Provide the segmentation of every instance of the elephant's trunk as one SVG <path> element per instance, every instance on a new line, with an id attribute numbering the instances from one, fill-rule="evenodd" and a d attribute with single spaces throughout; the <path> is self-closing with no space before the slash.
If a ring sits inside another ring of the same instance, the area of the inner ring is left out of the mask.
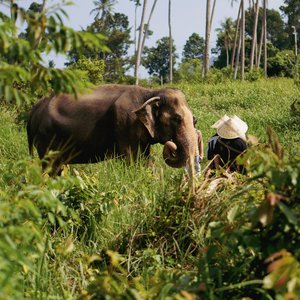
<path id="1" fill-rule="evenodd" d="M 163 157 L 167 165 L 174 168 L 180 168 L 190 164 L 193 163 L 193 158 L 195 155 L 195 151 L 194 142 L 190 145 L 186 145 L 186 147 L 179 143 L 175 144 L 173 141 L 167 141 L 164 145 L 163 153 Z M 189 169 L 193 169 L 192 166 L 189 166 Z"/>
<path id="2" fill-rule="evenodd" d="M 180 125 L 172 139 L 165 142 L 163 152 L 163 156 L 165 161 L 168 166 L 175 168 L 179 168 L 187 166 L 189 171 L 193 172 L 194 168 L 193 169 L 194 158 L 197 154 L 198 145 L 198 141 L 195 129 L 193 122 L 193 117 L 191 112 L 186 108 L 181 110 L 184 112 L 181 124 Z"/>
<path id="3" fill-rule="evenodd" d="M 177 146 L 174 142 L 170 141 L 167 141 L 164 145 L 163 153 L 163 157 L 166 163 L 171 167 L 175 168 L 179 168 L 185 165 L 185 163 L 183 159 L 179 157 L 179 151 L 177 151 Z"/>

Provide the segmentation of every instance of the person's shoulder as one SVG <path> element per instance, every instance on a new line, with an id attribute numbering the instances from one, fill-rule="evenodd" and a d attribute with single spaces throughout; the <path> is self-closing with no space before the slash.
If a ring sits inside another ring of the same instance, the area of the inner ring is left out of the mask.
<path id="1" fill-rule="evenodd" d="M 231 144 L 237 146 L 235 147 L 243 148 L 247 148 L 247 144 L 246 143 L 243 139 L 239 138 L 236 138 L 231 140 Z"/>
<path id="2" fill-rule="evenodd" d="M 219 135 L 217 134 L 214 135 L 209 138 L 209 141 L 217 140 L 219 137 Z"/>

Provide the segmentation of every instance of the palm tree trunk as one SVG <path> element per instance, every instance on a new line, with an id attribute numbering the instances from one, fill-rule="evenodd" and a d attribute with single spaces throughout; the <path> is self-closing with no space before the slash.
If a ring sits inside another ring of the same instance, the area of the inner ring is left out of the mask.
<path id="1" fill-rule="evenodd" d="M 240 31 L 241 37 L 241 80 L 244 80 L 245 70 L 245 13 L 244 0 L 241 0 L 241 33 Z"/>
<path id="2" fill-rule="evenodd" d="M 171 84 L 173 81 L 173 50 L 172 36 L 171 25 L 171 0 L 169 0 L 168 18 L 169 28 L 169 67 L 170 71 L 169 80 Z"/>
<path id="3" fill-rule="evenodd" d="M 240 4 L 237 18 L 236 23 L 236 27 L 234 41 L 233 50 L 231 60 L 231 68 L 233 69 L 235 62 L 236 51 L 237 45 L 239 34 L 240 20 L 241 8 L 241 4 Z"/>
<path id="4" fill-rule="evenodd" d="M 264 38 L 264 73 L 266 79 L 267 77 L 267 23 L 266 4 L 266 0 L 263 0 L 263 20 Z"/>
<path id="5" fill-rule="evenodd" d="M 249 68 L 251 72 L 253 69 L 254 61 L 255 51 L 257 43 L 257 26 L 258 22 L 259 8 L 259 0 L 257 0 L 255 5 L 254 6 L 254 15 L 255 13 L 254 20 L 253 30 L 252 43 L 251 51 L 250 62 L 250 66 Z"/>
<path id="6" fill-rule="evenodd" d="M 261 35 L 259 47 L 258 52 L 257 64 L 257 68 L 260 68 L 261 58 L 262 49 L 264 38 L 264 28 L 262 23 L 261 31 Z"/>
<path id="7" fill-rule="evenodd" d="M 143 53 L 144 48 L 145 44 L 145 42 L 148 36 L 150 23 L 155 7 L 158 0 L 154 0 L 154 2 L 151 9 L 147 24 L 147 26 L 145 26 L 145 31 L 143 36 L 142 47 L 141 53 Z"/>
<path id="8" fill-rule="evenodd" d="M 226 67 L 230 66 L 229 65 L 229 51 L 228 42 L 225 43 L 226 57 Z"/>
<path id="9" fill-rule="evenodd" d="M 216 2 L 216 0 L 214 0 L 212 9 L 210 19 L 210 30 L 212 28 L 212 24 L 215 10 Z"/>
<path id="10" fill-rule="evenodd" d="M 205 38 L 205 44 L 204 57 L 203 72 L 203 76 L 206 77 L 208 73 L 209 65 L 209 60 L 210 42 L 210 38 L 211 26 L 210 28 L 211 22 L 210 14 L 211 8 L 211 0 L 207 0 L 206 3 L 206 19 Z"/>
<path id="11" fill-rule="evenodd" d="M 147 0 L 144 0 L 143 7 L 139 31 L 138 42 L 138 46 L 136 59 L 135 72 L 135 77 L 136 81 L 135 84 L 138 85 L 139 83 L 139 72 L 138 72 L 141 60 L 142 51 L 141 53 L 142 47 L 142 38 L 144 27 L 145 21 L 145 17 L 147 2 Z"/>
<path id="12" fill-rule="evenodd" d="M 135 54 L 136 56 L 137 52 L 137 11 L 138 5 L 136 2 L 135 7 L 135 18 L 134 25 L 135 23 L 134 27 L 135 25 L 134 30 L 135 28 L 134 38 Z"/>
<path id="13" fill-rule="evenodd" d="M 235 79 L 237 78 L 237 74 L 239 65 L 240 54 L 241 46 L 242 36 L 240 32 L 239 37 L 238 49 L 236 53 L 235 63 L 234 78 Z"/>

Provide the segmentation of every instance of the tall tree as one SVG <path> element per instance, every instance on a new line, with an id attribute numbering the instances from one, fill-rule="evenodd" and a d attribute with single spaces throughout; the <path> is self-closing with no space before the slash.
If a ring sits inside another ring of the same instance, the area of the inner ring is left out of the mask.
<path id="1" fill-rule="evenodd" d="M 256 68 L 259 69 L 260 67 L 261 57 L 262 49 L 264 41 L 264 25 L 262 21 L 261 26 L 260 42 L 259 44 L 257 58 Z"/>
<path id="2" fill-rule="evenodd" d="M 139 68 L 141 63 L 142 47 L 142 38 L 144 30 L 145 18 L 147 4 L 147 0 L 144 0 L 143 5 L 143 7 L 141 19 L 139 29 L 138 43 L 137 50 L 136 58 L 135 71 L 135 77 L 136 81 L 135 84 L 138 85 L 139 83 Z"/>
<path id="3" fill-rule="evenodd" d="M 218 33 L 217 46 L 222 53 L 223 48 L 224 50 L 225 48 L 226 60 L 226 65 L 228 68 L 229 64 L 230 58 L 230 53 L 232 50 L 234 35 L 235 31 L 234 27 L 234 23 L 232 19 L 230 18 L 226 18 L 224 22 L 221 23 L 221 27 L 216 29 Z"/>
<path id="4" fill-rule="evenodd" d="M 272 9 L 267 8 L 266 12 L 267 16 L 267 40 L 273 44 L 277 48 L 281 50 L 289 48 L 288 43 L 289 33 L 286 32 L 286 27 L 285 22 L 279 11 Z M 255 18 L 253 18 L 253 12 L 247 9 L 245 15 L 246 24 L 245 28 L 246 32 L 246 35 L 253 37 L 254 33 L 254 26 Z M 260 40 L 260 36 L 261 34 L 260 30 L 262 26 L 263 18 L 263 9 L 264 8 L 260 7 L 258 12 L 257 29 L 257 40 Z"/>
<path id="5" fill-rule="evenodd" d="M 238 70 L 240 59 L 241 46 L 243 37 L 240 31 L 239 30 L 240 35 L 239 33 L 238 40 L 238 44 L 236 54 L 235 60 L 234 75 L 234 79 L 238 78 L 237 77 Z"/>
<path id="6" fill-rule="evenodd" d="M 266 78 L 267 76 L 267 0 L 263 0 L 263 30 L 264 48 L 264 74 Z"/>
<path id="7" fill-rule="evenodd" d="M 203 59 L 204 53 L 204 44 L 205 46 L 204 38 L 200 37 L 200 35 L 196 33 L 192 33 L 192 34 L 188 39 L 185 44 L 183 48 L 183 52 L 182 54 L 183 60 L 196 59 Z"/>
<path id="8" fill-rule="evenodd" d="M 280 9 L 287 18 L 287 23 L 286 30 L 289 35 L 289 48 L 292 48 L 294 45 L 294 37 L 292 33 L 293 31 L 292 26 L 294 26 L 298 33 L 299 35 L 300 27 L 300 1 L 298 0 L 284 0 L 284 5 L 281 6 Z"/>
<path id="9" fill-rule="evenodd" d="M 154 76 L 158 78 L 161 82 L 165 83 L 169 80 L 170 68 L 169 46 L 170 44 L 169 37 L 164 37 L 156 42 L 156 46 L 149 48 L 145 47 L 145 56 L 143 59 L 143 66 L 147 69 L 149 74 Z M 173 47 L 172 51 L 173 55 L 172 59 L 173 63 L 173 70 L 175 64 L 178 57 L 175 52 L 177 50 L 173 42 Z"/>
<path id="10" fill-rule="evenodd" d="M 136 56 L 137 48 L 137 10 L 140 5 L 141 5 L 141 1 L 139 0 L 131 0 L 129 1 L 133 1 L 135 5 L 135 9 L 134 22 L 134 42 L 135 50 L 135 54 Z"/>
<path id="11" fill-rule="evenodd" d="M 63 92 L 76 94 L 82 83 L 77 73 L 73 70 L 65 69 L 47 68 L 44 63 L 43 58 L 46 51 L 52 51 L 57 54 L 66 54 L 68 47 L 73 47 L 79 52 L 84 45 L 90 48 L 105 48 L 103 35 L 93 35 L 83 32 L 77 32 L 70 28 L 64 25 L 63 20 L 64 11 L 62 6 L 66 3 L 59 4 L 49 9 L 42 6 L 40 10 L 35 12 L 16 6 L 14 1 L 6 1 L 13 13 L 11 16 L 0 12 L 0 30 L 1 42 L 0 53 L 1 61 L 0 72 L 1 76 L 0 101 L 14 102 L 20 104 L 25 101 L 31 102 L 34 98 L 33 95 L 43 96 L 51 90 L 55 93 Z M 17 29 L 16 18 L 20 12 L 26 25 L 26 38 L 16 38 Z M 42 5 L 46 3 L 45 0 Z"/>
<path id="12" fill-rule="evenodd" d="M 169 76 L 169 82 L 172 83 L 173 81 L 173 43 L 172 34 L 171 17 L 171 0 L 169 0 L 168 12 L 168 16 L 169 34 L 169 67 L 170 71 Z"/>
<path id="13" fill-rule="evenodd" d="M 235 65 L 235 61 L 238 44 L 239 31 L 240 25 L 240 21 L 241 7 L 241 3 L 239 6 L 238 15 L 235 23 L 236 23 L 235 33 L 233 47 L 231 62 L 231 68 L 233 69 Z"/>
<path id="14" fill-rule="evenodd" d="M 97 19 L 90 25 L 86 29 L 87 32 L 95 34 L 96 33 L 100 33 L 107 36 L 107 45 L 111 51 L 109 52 L 100 51 L 97 49 L 84 49 L 83 54 L 85 57 L 95 59 L 104 59 L 105 65 L 104 80 L 110 82 L 118 82 L 122 80 L 122 78 L 126 71 L 127 57 L 128 48 L 129 48 L 132 42 L 130 38 L 130 30 L 128 18 L 126 15 L 119 13 L 114 13 L 111 18 L 107 20 L 104 27 L 101 19 Z M 69 60 L 68 65 L 72 65 L 78 61 L 80 57 L 79 53 L 73 50 L 69 52 Z"/>
<path id="15" fill-rule="evenodd" d="M 112 17 L 113 12 L 113 8 L 117 1 L 118 0 L 94 0 L 93 3 L 95 7 L 96 8 L 92 9 L 90 13 L 93 14 L 95 13 L 95 21 L 96 19 L 100 19 L 103 21 L 104 25 L 107 19 Z"/>
<path id="16" fill-rule="evenodd" d="M 145 43 L 146 40 L 150 32 L 150 25 L 151 19 L 153 15 L 153 13 L 154 11 L 158 0 L 154 0 L 149 16 L 147 23 L 144 25 L 145 29 L 144 27 L 144 32 L 143 36 L 142 45 L 141 54 L 142 54 L 144 49 Z"/>
<path id="17" fill-rule="evenodd" d="M 253 7 L 254 19 L 253 27 L 252 42 L 250 59 L 250 63 L 249 70 L 252 71 L 253 69 L 255 53 L 255 51 L 257 48 L 257 28 L 259 12 L 259 0 L 256 0 L 256 2 Z"/>
<path id="18" fill-rule="evenodd" d="M 240 32 L 241 38 L 241 80 L 244 80 L 245 64 L 245 1 L 243 0 L 241 0 L 241 28 Z"/>
<path id="19" fill-rule="evenodd" d="M 203 69 L 203 73 L 204 77 L 206 77 L 208 72 L 209 64 L 209 60 L 210 42 L 211 22 L 211 0 L 206 0 L 206 4 L 205 31 L 205 45 L 204 56 Z"/>
<path id="20" fill-rule="evenodd" d="M 205 36 L 205 41 L 204 60 L 202 72 L 204 73 L 202 74 L 205 78 L 207 76 L 209 68 L 210 54 L 210 41 L 212 25 L 215 8 L 216 4 L 216 0 L 213 0 L 213 5 L 211 10 L 211 0 L 206 0 L 206 17 Z"/>

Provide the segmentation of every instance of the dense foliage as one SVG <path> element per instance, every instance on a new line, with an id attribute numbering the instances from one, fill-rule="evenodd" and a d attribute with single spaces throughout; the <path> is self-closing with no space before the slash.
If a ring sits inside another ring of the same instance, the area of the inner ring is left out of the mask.
<path id="1" fill-rule="evenodd" d="M 106 49 L 90 49 L 84 46 L 80 53 L 77 49 L 73 49 L 68 53 L 69 59 L 67 65 L 71 65 L 76 64 L 81 57 L 81 53 L 82 51 L 85 57 L 95 60 L 103 60 L 104 64 L 104 68 L 103 79 L 107 82 L 121 82 L 129 66 L 130 62 L 129 58 L 126 57 L 128 49 L 132 42 L 130 38 L 130 30 L 128 18 L 126 15 L 119 13 L 114 13 L 105 19 L 105 22 L 101 19 L 96 18 L 93 23 L 88 26 L 85 32 L 92 34 L 102 34 L 107 37 L 106 44 L 110 51 L 102 51 Z"/>
<path id="2" fill-rule="evenodd" d="M 142 63 L 148 71 L 148 73 L 158 79 L 157 81 L 164 83 L 168 82 L 169 75 L 170 71 L 169 48 L 169 37 L 164 37 L 156 42 L 156 46 L 148 48 L 149 47 L 145 47 L 145 56 L 143 59 Z M 175 66 L 176 62 L 177 54 L 175 53 L 176 47 L 173 42 L 172 46 L 173 50 L 173 65 Z"/>
<path id="3" fill-rule="evenodd" d="M 300 164 L 299 157 L 299 114 L 291 114 L 290 105 L 297 100 L 298 90 L 291 80 L 279 79 L 249 83 L 226 82 L 222 83 L 183 84 L 179 87 L 184 91 L 198 121 L 197 125 L 202 131 L 205 142 L 214 133 L 210 126 L 217 118 L 225 113 L 238 115 L 247 121 L 253 145 L 244 159 L 249 171 L 247 176 L 216 177 L 218 184 L 216 189 L 212 189 L 213 179 L 201 177 L 192 194 L 183 170 L 171 169 L 164 164 L 161 157 L 162 146 L 157 145 L 153 150 L 152 167 L 146 167 L 143 161 L 131 165 L 117 160 L 111 160 L 94 165 L 77 165 L 65 169 L 63 177 L 51 178 L 41 172 L 39 159 L 30 159 L 27 153 L 26 136 L 23 124 L 16 123 L 17 113 L 14 108 L 2 106 L 0 115 L 2 122 L 0 129 L 0 247 L 0 298 L 6 299 L 240 299 L 245 296 L 254 299 L 283 299 L 299 299 L 300 276 L 299 271 Z M 202 170 L 206 168 L 208 161 L 203 161 Z M 274 128 L 265 133 L 268 126 Z M 260 142 L 256 144 L 255 135 Z"/>
<path id="4" fill-rule="evenodd" d="M 16 5 L 13 7 L 11 17 L 1 14 L 0 15 L 0 101 L 12 102 L 14 101 L 20 104 L 25 101 L 30 101 L 30 96 L 38 97 L 52 90 L 56 93 L 62 91 L 72 93 L 76 93 L 81 85 L 80 79 L 73 70 L 67 69 L 63 70 L 55 68 L 47 68 L 43 59 L 43 54 L 52 51 L 56 53 L 65 53 L 72 48 L 81 51 L 83 45 L 89 48 L 97 48 L 106 49 L 104 42 L 104 37 L 100 34 L 97 35 L 86 32 L 78 32 L 64 25 L 63 18 L 66 14 L 61 6 L 56 6 L 33 11 L 33 7 L 27 11 Z M 16 21 L 19 19 L 27 24 L 26 33 L 17 38 L 18 33 Z"/>
<path id="5" fill-rule="evenodd" d="M 76 93 L 89 82 L 97 84 L 107 80 L 115 82 L 123 80 L 130 42 L 127 16 L 110 11 L 113 0 L 95 1 L 95 20 L 83 33 L 64 26 L 63 18 L 66 14 L 61 6 L 46 7 L 42 4 L 33 3 L 27 11 L 10 1 L 0 1 L 11 5 L 11 16 L 0 13 L 0 174 L 0 299 L 287 299 L 300 300 L 300 254 L 299 250 L 300 212 L 300 139 L 299 128 L 300 114 L 299 89 L 290 79 L 261 80 L 259 69 L 245 75 L 248 81 L 242 83 L 232 81 L 232 68 L 212 69 L 204 80 L 201 75 L 201 53 L 197 51 L 204 40 L 193 34 L 185 48 L 185 58 L 178 70 L 176 87 L 183 90 L 198 122 L 205 142 L 214 132 L 210 126 L 223 114 L 236 114 L 248 123 L 250 148 L 240 161 L 247 167 L 247 175 L 227 174 L 220 171 L 212 178 L 204 175 L 209 161 L 202 161 L 203 174 L 192 188 L 183 169 L 171 169 L 163 162 L 160 145 L 153 146 L 151 166 L 142 160 L 131 164 L 115 159 L 92 165 L 78 165 L 65 167 L 62 176 L 53 178 L 42 172 L 41 163 L 37 158 L 29 158 L 24 122 L 25 101 L 34 101 L 51 90 L 57 93 L 61 91 Z M 143 61 L 150 74 L 159 79 L 168 80 L 169 71 L 168 50 L 169 42 L 167 36 L 157 42 L 156 47 L 148 48 Z M 294 77 L 293 53 L 289 50 L 278 49 L 280 42 L 274 33 L 267 52 L 272 56 L 268 61 L 269 75 Z M 48 67 L 42 57 L 51 51 L 70 54 L 71 66 L 63 70 L 55 68 L 53 63 Z M 297 1 L 285 0 L 284 14 L 294 21 L 297 14 Z M 230 51 L 230 34 L 220 32 L 220 52 L 223 44 Z M 19 33 L 16 26 L 20 19 L 24 22 L 26 31 Z M 232 22 L 224 22 L 224 29 L 233 26 Z M 142 1 L 133 0 L 138 7 Z M 278 20 L 278 14 L 274 13 L 274 20 Z M 14 100 L 19 106 L 10 105 Z"/>
<path id="6" fill-rule="evenodd" d="M 195 33 L 193 33 L 188 39 L 186 42 L 186 43 L 183 48 L 183 50 L 182 57 L 184 61 L 191 59 L 201 59 L 203 58 L 204 46 L 204 40 L 199 34 Z"/>

